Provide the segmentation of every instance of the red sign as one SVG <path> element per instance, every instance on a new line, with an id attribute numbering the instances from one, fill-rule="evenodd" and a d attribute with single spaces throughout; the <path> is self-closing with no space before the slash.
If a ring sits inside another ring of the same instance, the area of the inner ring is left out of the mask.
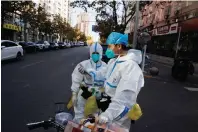
<path id="1" fill-rule="evenodd" d="M 175 26 L 171 27 L 171 31 L 176 30 L 176 28 L 178 27 Z"/>
<path id="2" fill-rule="evenodd" d="M 178 24 L 179 23 L 175 23 L 175 24 L 168 25 L 161 27 L 159 27 L 155 29 L 153 29 L 153 36 L 164 35 L 177 33 L 178 31 L 177 32 Z"/>

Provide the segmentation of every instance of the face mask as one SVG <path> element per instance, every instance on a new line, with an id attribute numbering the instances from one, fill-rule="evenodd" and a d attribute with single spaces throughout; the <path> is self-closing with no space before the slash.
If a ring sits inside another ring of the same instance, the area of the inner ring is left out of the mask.
<path id="1" fill-rule="evenodd" d="M 92 59 L 95 63 L 99 61 L 100 55 L 98 54 L 92 54 Z"/>
<path id="2" fill-rule="evenodd" d="M 105 54 L 107 57 L 108 58 L 114 58 L 115 56 L 115 54 L 113 50 L 108 48 L 105 53 Z"/>

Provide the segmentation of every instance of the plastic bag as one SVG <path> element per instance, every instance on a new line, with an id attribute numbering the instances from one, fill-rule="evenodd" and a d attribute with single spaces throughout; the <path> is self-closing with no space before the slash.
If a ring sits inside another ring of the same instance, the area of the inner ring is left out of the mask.
<path id="1" fill-rule="evenodd" d="M 70 113 L 62 112 L 55 115 L 55 121 L 61 125 L 64 126 L 68 123 L 66 122 L 73 120 L 73 117 Z"/>
<path id="2" fill-rule="evenodd" d="M 143 114 L 141 109 L 139 105 L 140 104 L 135 104 L 132 108 L 128 113 L 128 117 L 132 120 L 138 120 L 142 115 Z"/>
<path id="3" fill-rule="evenodd" d="M 92 96 L 88 98 L 85 105 L 84 112 L 84 116 L 87 117 L 89 116 L 87 115 L 93 114 L 97 112 L 98 108 L 96 100 L 96 97 L 94 96 Z"/>

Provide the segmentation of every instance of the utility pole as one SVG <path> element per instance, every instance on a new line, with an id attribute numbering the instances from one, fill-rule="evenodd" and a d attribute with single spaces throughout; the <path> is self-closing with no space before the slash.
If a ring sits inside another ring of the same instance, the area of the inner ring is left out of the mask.
<path id="1" fill-rule="evenodd" d="M 136 1 L 136 7 L 135 20 L 134 30 L 133 39 L 133 47 L 135 50 L 137 43 L 137 33 L 139 22 L 138 23 L 139 15 L 139 1 Z"/>

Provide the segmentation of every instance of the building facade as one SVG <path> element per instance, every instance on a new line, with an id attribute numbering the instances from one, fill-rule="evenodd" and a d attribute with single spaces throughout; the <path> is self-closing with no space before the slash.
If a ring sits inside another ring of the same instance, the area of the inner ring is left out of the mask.
<path id="1" fill-rule="evenodd" d="M 18 41 L 23 39 L 23 36 L 22 31 L 23 33 L 22 25 L 20 23 L 20 15 L 13 13 L 9 13 L 9 11 L 6 15 L 7 18 L 6 19 L 4 22 L 2 30 L 2 33 L 1 38 L 3 39 L 15 41 Z"/>
<path id="2" fill-rule="evenodd" d="M 89 26 L 88 28 L 89 24 L 89 17 L 88 13 L 82 13 L 78 15 L 77 18 L 77 27 L 76 25 L 77 29 L 78 29 L 82 32 L 87 36 L 88 36 L 89 32 Z"/>
<path id="3" fill-rule="evenodd" d="M 47 13 L 51 14 L 51 18 L 53 19 L 53 15 L 57 15 L 59 14 L 64 20 L 68 21 L 69 19 L 69 7 L 70 1 L 68 0 L 41 0 L 37 1 L 34 1 L 38 3 L 36 4 L 40 4 L 43 5 L 46 10 Z"/>
<path id="4" fill-rule="evenodd" d="M 51 21 L 52 21 L 54 16 L 56 15 L 60 15 L 63 19 L 65 21 L 69 22 L 70 18 L 69 20 L 69 14 L 70 0 L 34 0 L 32 1 L 36 3 L 36 5 L 40 5 L 39 4 L 44 7 L 47 13 L 51 15 L 50 16 Z M 44 33 L 38 33 L 37 38 L 37 40 L 43 40 L 54 41 L 54 39 L 57 39 L 57 41 L 61 41 L 62 39 L 60 35 L 58 34 L 57 34 L 54 36 L 44 35 Z"/>
<path id="5" fill-rule="evenodd" d="M 179 46 L 180 48 L 179 50 L 181 54 L 179 55 L 192 58 L 196 61 L 198 61 L 194 56 L 198 56 L 198 43 L 197 45 L 198 37 L 198 2 L 196 1 L 154 1 L 149 4 L 148 4 L 143 8 L 139 11 L 140 16 L 139 17 L 139 30 L 142 31 L 150 32 L 152 36 L 152 41 L 148 46 L 148 52 L 164 56 L 173 57 L 175 56 L 175 52 L 177 43 L 179 42 Z M 132 20 L 130 26 L 130 31 L 128 32 L 133 32 L 134 28 L 134 20 Z M 179 38 L 179 32 L 181 33 Z"/>

